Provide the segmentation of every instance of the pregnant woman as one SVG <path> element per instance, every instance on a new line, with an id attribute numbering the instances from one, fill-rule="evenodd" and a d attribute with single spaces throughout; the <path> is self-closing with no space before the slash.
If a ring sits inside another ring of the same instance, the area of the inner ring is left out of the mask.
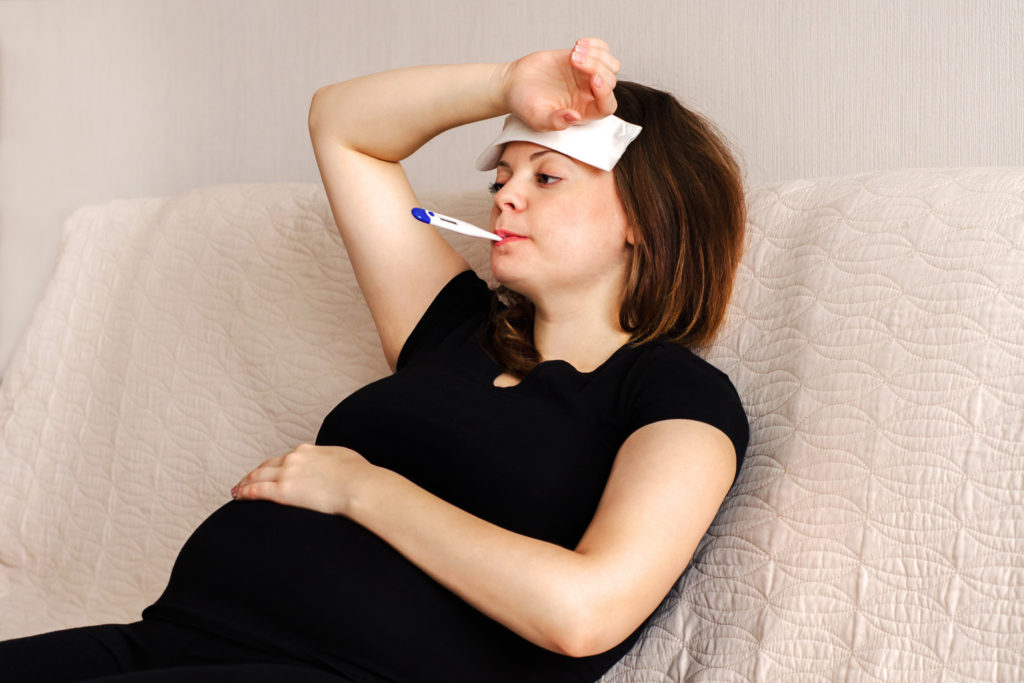
<path id="1" fill-rule="evenodd" d="M 0 678 L 6 681 L 595 681 L 623 655 L 689 562 L 736 476 L 747 442 L 747 420 L 729 379 L 689 350 L 710 341 L 723 320 L 742 246 L 744 225 L 742 186 L 736 164 L 711 125 L 664 92 L 616 79 L 620 64 L 602 40 L 584 38 L 568 49 L 532 53 L 511 63 L 432 66 L 393 70 L 323 87 L 314 96 L 309 118 L 311 137 L 327 196 L 393 374 L 346 397 L 325 419 L 315 442 L 270 459 L 239 479 L 230 500 L 203 523 L 183 546 L 163 595 L 134 623 L 73 629 L 0 643 Z M 418 202 L 399 163 L 433 137 L 459 125 L 506 114 L 503 132 L 478 158 L 477 168 L 493 172 L 491 267 L 500 288 L 492 292 L 437 232 L 411 217 Z"/>

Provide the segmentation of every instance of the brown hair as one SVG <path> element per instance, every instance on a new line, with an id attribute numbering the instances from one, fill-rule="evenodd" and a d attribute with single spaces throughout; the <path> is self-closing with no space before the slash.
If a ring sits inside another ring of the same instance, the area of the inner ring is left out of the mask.
<path id="1" fill-rule="evenodd" d="M 614 91 L 618 104 L 615 115 L 644 129 L 625 152 L 613 170 L 615 185 L 635 236 L 632 261 L 618 319 L 623 330 L 631 333 L 630 343 L 636 345 L 661 338 L 687 347 L 709 344 L 724 320 L 736 270 L 742 255 L 746 216 L 741 171 L 723 137 L 708 120 L 682 106 L 670 93 L 627 81 L 619 81 Z M 485 348 L 509 373 L 522 377 L 541 360 L 533 342 L 533 304 L 525 297 L 500 286 L 496 293 L 509 304 L 506 309 L 496 298 L 483 340 Z"/>

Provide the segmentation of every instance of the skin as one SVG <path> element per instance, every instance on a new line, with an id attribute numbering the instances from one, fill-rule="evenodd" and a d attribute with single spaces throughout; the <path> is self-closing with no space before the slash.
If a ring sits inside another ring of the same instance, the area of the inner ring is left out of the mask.
<path id="1" fill-rule="evenodd" d="M 352 449 L 305 444 L 259 465 L 231 490 L 237 500 L 261 499 L 347 516 L 383 539 L 432 577 L 489 616 L 541 647 L 576 657 L 601 652 L 622 641 L 655 609 L 688 563 L 733 480 L 735 456 L 730 440 L 711 425 L 685 420 L 666 420 L 642 427 L 628 437 L 618 453 L 598 510 L 577 548 L 569 550 L 504 530 L 458 509 L 392 471 L 376 467 Z M 454 126 L 512 112 L 538 130 L 557 129 L 614 112 L 613 88 L 619 65 L 603 41 L 585 38 L 571 49 L 536 52 L 510 63 L 419 67 L 382 73 L 320 88 L 310 109 L 311 138 L 332 211 L 378 330 L 386 359 L 392 366 L 407 336 L 442 286 L 468 265 L 434 230 L 426 230 L 409 216 L 409 208 L 419 205 L 398 162 L 437 134 Z M 526 239 L 507 240 L 492 247 L 492 265 L 499 280 L 530 297 L 536 306 L 535 341 L 543 359 L 563 359 L 584 372 L 598 366 L 628 338 L 616 321 L 632 235 L 608 174 L 526 142 L 508 144 L 498 170 L 491 229 L 517 232 Z M 413 102 L 402 94 L 409 92 L 423 93 Z"/>
<path id="2" fill-rule="evenodd" d="M 632 234 L 611 174 L 530 142 L 508 143 L 496 168 L 494 205 L 491 214 L 491 229 L 501 235 L 507 231 L 516 235 L 492 246 L 491 265 L 495 279 L 530 299 L 536 307 L 535 339 L 545 359 L 565 359 L 583 372 L 594 369 L 630 338 L 618 325 L 618 314 L 632 252 Z"/>

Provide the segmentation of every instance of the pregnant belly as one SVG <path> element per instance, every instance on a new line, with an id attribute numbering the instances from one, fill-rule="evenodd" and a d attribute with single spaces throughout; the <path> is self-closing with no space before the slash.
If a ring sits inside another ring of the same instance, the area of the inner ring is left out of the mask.
<path id="1" fill-rule="evenodd" d="M 446 672 L 447 680 L 528 681 L 578 680 L 567 659 L 533 645 L 488 618 L 431 579 L 376 536 L 345 518 L 262 501 L 231 501 L 216 511 L 190 536 L 177 557 L 166 591 L 142 616 L 164 618 L 217 632 L 248 644 L 286 652 L 295 657 L 320 663 L 356 680 L 435 680 L 439 672 Z"/>
<path id="2" fill-rule="evenodd" d="M 445 643 L 446 647 L 477 641 L 481 630 L 502 629 L 421 572 L 380 539 L 345 518 L 267 502 L 232 501 L 213 513 L 192 535 L 179 553 L 166 590 L 147 615 L 197 622 L 195 626 L 227 629 L 237 637 L 296 650 L 349 654 L 365 661 L 393 655 L 398 643 Z"/>

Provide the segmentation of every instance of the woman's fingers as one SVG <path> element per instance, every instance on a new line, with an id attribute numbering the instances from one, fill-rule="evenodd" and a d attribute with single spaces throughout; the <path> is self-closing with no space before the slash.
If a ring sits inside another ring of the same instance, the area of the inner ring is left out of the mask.
<path id="1" fill-rule="evenodd" d="M 569 126 L 575 124 L 581 119 L 581 114 L 574 109 L 564 108 L 549 113 L 546 129 L 557 130 L 563 130 Z"/>
<path id="2" fill-rule="evenodd" d="M 250 483 L 260 481 L 269 481 L 278 480 L 283 468 L 279 466 L 268 465 L 261 466 L 247 475 L 242 482 Z"/>
<path id="3" fill-rule="evenodd" d="M 265 467 L 280 467 L 283 463 L 285 456 L 276 456 L 266 460 L 257 467 L 257 469 Z"/>
<path id="4" fill-rule="evenodd" d="M 614 57 L 603 42 L 600 46 L 594 46 L 589 43 L 587 38 L 578 42 L 571 52 L 571 58 L 574 68 L 589 74 L 603 73 L 614 77 L 619 71 L 621 66 L 618 59 Z"/>
<path id="5" fill-rule="evenodd" d="M 579 39 L 577 43 L 594 50 L 598 50 L 606 52 L 610 52 L 610 47 L 608 43 L 599 37 L 585 37 Z"/>
<path id="6" fill-rule="evenodd" d="M 613 73 L 618 73 L 621 65 L 611 52 L 609 45 L 602 40 L 595 38 L 586 38 L 578 40 L 573 49 L 573 63 L 584 67 L 589 65 L 593 68 L 601 64 Z"/>
<path id="7" fill-rule="evenodd" d="M 285 461 L 286 456 L 273 457 L 263 462 L 255 469 L 243 477 L 231 490 L 232 498 L 247 497 L 251 497 L 252 491 L 247 489 L 253 484 L 259 482 L 273 482 L 277 480 Z"/>
<path id="8" fill-rule="evenodd" d="M 273 482 L 277 481 L 281 468 L 278 466 L 269 465 L 265 463 L 246 475 L 231 490 L 231 494 L 233 498 L 252 498 L 254 492 L 253 485 L 259 483 Z"/>
<path id="9" fill-rule="evenodd" d="M 617 108 L 617 101 L 614 95 L 615 80 L 614 77 L 602 77 L 596 74 L 592 82 L 592 89 L 594 93 L 594 105 L 598 112 L 602 116 L 608 116 L 614 113 Z"/>
<path id="10" fill-rule="evenodd" d="M 582 38 L 569 50 L 548 50 L 528 54 L 508 65 L 504 72 L 504 97 L 510 111 L 536 130 L 562 130 L 571 125 L 603 117 L 614 112 L 616 107 L 613 91 L 616 85 L 619 62 L 611 53 L 607 43 L 599 38 Z"/>
<path id="11" fill-rule="evenodd" d="M 248 483 L 236 485 L 232 490 L 232 498 L 238 500 L 268 500 L 276 502 L 282 502 L 278 496 L 279 490 L 279 482 L 271 479 L 266 481 L 252 481 Z"/>
<path id="12" fill-rule="evenodd" d="M 232 498 L 244 500 L 268 500 L 278 503 L 297 506 L 328 513 L 344 513 L 351 491 L 352 482 L 357 480 L 370 464 L 360 455 L 348 448 L 302 444 L 285 455 L 269 459 L 241 479 L 231 490 Z"/>
<path id="13" fill-rule="evenodd" d="M 614 112 L 617 105 L 613 92 L 617 80 L 616 76 L 620 67 L 619 61 L 610 53 L 610 49 L 605 41 L 595 38 L 584 38 L 576 42 L 570 57 L 574 69 L 587 76 L 590 93 L 593 98 L 594 108 L 599 116 L 605 116 Z"/>

